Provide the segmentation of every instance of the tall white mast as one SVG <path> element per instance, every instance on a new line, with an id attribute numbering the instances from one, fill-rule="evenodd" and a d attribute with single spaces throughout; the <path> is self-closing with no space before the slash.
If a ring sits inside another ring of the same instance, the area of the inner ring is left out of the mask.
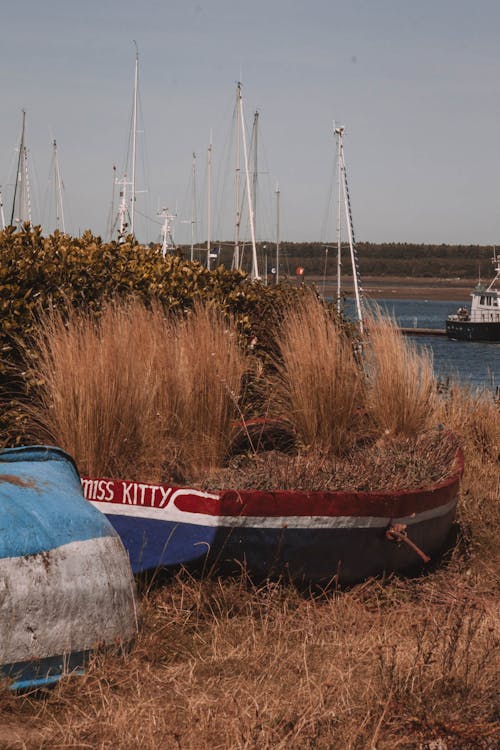
<path id="1" fill-rule="evenodd" d="M 58 153 L 56 140 L 54 138 L 53 145 L 54 169 L 54 184 L 55 200 L 56 222 L 56 229 L 60 229 L 59 223 L 61 223 L 62 232 L 66 233 L 65 225 L 63 201 L 63 196 L 62 194 L 63 188 L 58 157 Z"/>
<path id="2" fill-rule="evenodd" d="M 208 270 L 211 270 L 211 175 L 212 153 L 212 135 L 210 135 L 210 141 L 207 154 L 207 245 L 206 266 Z"/>
<path id="3" fill-rule="evenodd" d="M 132 183 L 127 180 L 127 176 L 125 174 L 122 179 L 117 181 L 117 183 L 120 187 L 120 200 L 117 219 L 118 223 L 118 242 L 124 242 L 126 235 L 129 234 L 129 222 L 130 218 L 127 191 L 127 187 Z"/>
<path id="4" fill-rule="evenodd" d="M 280 243 L 280 191 L 278 183 L 276 185 L 276 252 L 276 263 L 275 284 L 278 285 L 279 283 L 279 265 Z"/>
<path id="5" fill-rule="evenodd" d="M 341 148 L 342 137 L 344 130 L 343 126 L 334 127 L 334 131 L 337 138 L 337 185 L 338 191 L 337 222 L 337 299 L 336 303 L 339 314 L 342 310 L 341 287 L 341 270 L 342 266 L 341 251 L 342 244 L 341 227 L 342 184 Z"/>
<path id="6" fill-rule="evenodd" d="M 161 232 L 162 242 L 162 255 L 164 259 L 167 253 L 172 251 L 175 247 L 173 237 L 173 223 L 176 217 L 176 214 L 169 214 L 168 208 L 164 208 L 157 214 L 164 219 Z"/>
<path id="7" fill-rule="evenodd" d="M 135 226 L 134 222 L 135 216 L 136 188 L 136 148 L 137 142 L 138 94 L 138 70 L 139 56 L 137 42 L 133 39 L 136 50 L 134 84 L 133 109 L 133 118 L 132 158 L 131 198 L 130 219 L 130 233 L 134 235 Z"/>
<path id="8" fill-rule="evenodd" d="M 193 261 L 194 259 L 194 246 L 195 226 L 197 222 L 197 207 L 196 184 L 196 153 L 193 152 L 192 171 L 192 205 L 191 228 L 191 237 L 190 260 Z"/>
<path id="9" fill-rule="evenodd" d="M 236 148 L 235 187 L 235 236 L 232 269 L 240 269 L 239 239 L 241 219 L 240 206 L 240 178 L 241 168 L 240 164 L 241 158 L 241 114 L 239 104 L 239 88 L 240 84 L 238 84 L 235 109 L 236 119 L 236 136 L 235 140 Z"/>
<path id="10" fill-rule="evenodd" d="M 22 126 L 16 180 L 13 199 L 11 217 L 11 225 L 21 225 L 27 222 L 32 223 L 29 178 L 28 169 L 27 150 L 25 140 L 25 125 L 26 113 L 22 109 Z M 16 198 L 18 198 L 18 216 L 15 215 L 16 203 Z"/>
<path id="11" fill-rule="evenodd" d="M 343 138 L 344 128 L 337 128 L 335 131 L 339 140 L 339 161 L 342 177 L 342 189 L 344 202 L 345 216 L 347 228 L 355 293 L 356 307 L 360 329 L 363 334 L 363 316 L 361 299 L 363 294 L 357 252 L 355 244 L 354 230 L 347 179 L 343 146 Z"/>
<path id="12" fill-rule="evenodd" d="M 254 114 L 253 129 L 253 149 L 254 147 L 253 157 L 253 216 L 255 232 L 256 232 L 257 206 L 257 195 L 258 173 L 258 127 L 259 113 L 257 109 Z M 266 274 L 267 276 L 267 269 Z"/>
<path id="13" fill-rule="evenodd" d="M 260 278 L 259 274 L 256 248 L 254 222 L 254 218 L 250 185 L 250 181 L 245 126 L 243 112 L 243 105 L 241 91 L 241 83 L 238 82 L 238 93 L 240 113 L 242 132 L 243 147 L 246 179 L 246 184 L 251 235 L 252 249 L 252 265 L 251 276 L 252 280 L 257 280 Z"/>

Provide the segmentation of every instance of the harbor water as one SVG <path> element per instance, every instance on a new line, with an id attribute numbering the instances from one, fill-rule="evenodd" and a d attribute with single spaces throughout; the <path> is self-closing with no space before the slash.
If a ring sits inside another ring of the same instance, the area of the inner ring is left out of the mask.
<path id="1" fill-rule="evenodd" d="M 420 347 L 425 347 L 433 352 L 434 369 L 438 379 L 445 382 L 454 381 L 469 385 L 474 389 L 486 387 L 495 390 L 500 384 L 500 343 L 453 341 L 444 336 L 417 336 L 409 338 Z M 401 327 L 412 328 L 444 329 L 447 316 L 455 312 L 459 306 L 470 305 L 468 300 L 447 301 L 378 299 L 376 304 L 383 310 L 394 317 Z M 346 315 L 351 319 L 354 315 L 354 301 L 349 298 L 346 302 Z"/>

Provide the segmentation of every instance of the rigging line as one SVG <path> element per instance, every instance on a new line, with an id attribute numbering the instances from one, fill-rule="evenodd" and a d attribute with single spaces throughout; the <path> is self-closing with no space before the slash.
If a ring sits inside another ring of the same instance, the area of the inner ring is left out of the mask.
<path id="1" fill-rule="evenodd" d="M 22 158 L 22 151 L 24 147 L 25 129 L 25 112 L 26 111 L 22 110 L 23 117 L 22 124 L 22 128 L 21 141 L 19 147 L 19 152 L 17 164 L 17 167 L 14 184 L 14 192 L 12 206 L 11 219 L 10 224 L 13 225 L 14 223 L 15 205 L 17 193 L 17 187 L 20 175 L 20 171 Z"/>
<path id="2" fill-rule="evenodd" d="M 156 220 L 152 218 L 146 214 L 140 211 L 136 208 L 136 213 L 137 213 L 151 223 L 156 224 L 160 226 L 163 226 L 163 222 Z"/>

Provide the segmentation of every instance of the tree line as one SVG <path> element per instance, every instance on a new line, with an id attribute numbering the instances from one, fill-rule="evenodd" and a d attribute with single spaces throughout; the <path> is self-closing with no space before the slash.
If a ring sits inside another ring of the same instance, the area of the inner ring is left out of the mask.
<path id="1" fill-rule="evenodd" d="M 362 275 L 399 276 L 407 276 L 475 279 L 479 276 L 486 278 L 491 274 L 491 260 L 494 250 L 492 246 L 470 245 L 393 243 L 379 243 L 361 242 L 356 245 Z M 295 276 L 296 268 L 303 267 L 305 275 L 323 275 L 325 268 L 328 275 L 336 275 L 337 249 L 335 242 L 324 244 L 313 242 L 286 242 L 280 244 L 280 275 Z M 257 248 L 261 270 L 267 265 L 268 274 L 272 274 L 275 263 L 275 244 L 259 242 Z M 212 262 L 230 267 L 232 258 L 232 242 L 213 242 L 212 252 L 218 257 Z M 349 248 L 346 243 L 343 247 L 343 274 L 351 275 Z M 206 249 L 199 245 L 195 250 L 195 258 L 204 263 L 206 258 Z M 189 257 L 190 248 L 183 246 L 178 249 L 184 257 Z M 250 260 L 250 248 L 247 244 L 246 255 Z"/>

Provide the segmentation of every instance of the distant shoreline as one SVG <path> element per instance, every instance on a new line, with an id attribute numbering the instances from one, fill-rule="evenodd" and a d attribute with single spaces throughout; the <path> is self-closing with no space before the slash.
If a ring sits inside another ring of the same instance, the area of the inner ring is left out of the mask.
<path id="1" fill-rule="evenodd" d="M 362 280 L 363 288 L 366 296 L 375 299 L 413 299 L 439 301 L 453 301 L 464 304 L 470 302 L 470 294 L 476 282 L 469 279 L 446 279 L 430 277 L 396 277 L 364 276 Z M 322 277 L 310 275 L 305 280 L 306 285 L 315 284 L 319 291 L 323 292 L 323 285 L 326 296 L 333 296 L 336 292 L 336 279 L 329 277 L 324 286 Z M 351 297 L 355 294 L 352 278 L 347 277 L 343 283 L 343 290 L 347 297 Z"/>

